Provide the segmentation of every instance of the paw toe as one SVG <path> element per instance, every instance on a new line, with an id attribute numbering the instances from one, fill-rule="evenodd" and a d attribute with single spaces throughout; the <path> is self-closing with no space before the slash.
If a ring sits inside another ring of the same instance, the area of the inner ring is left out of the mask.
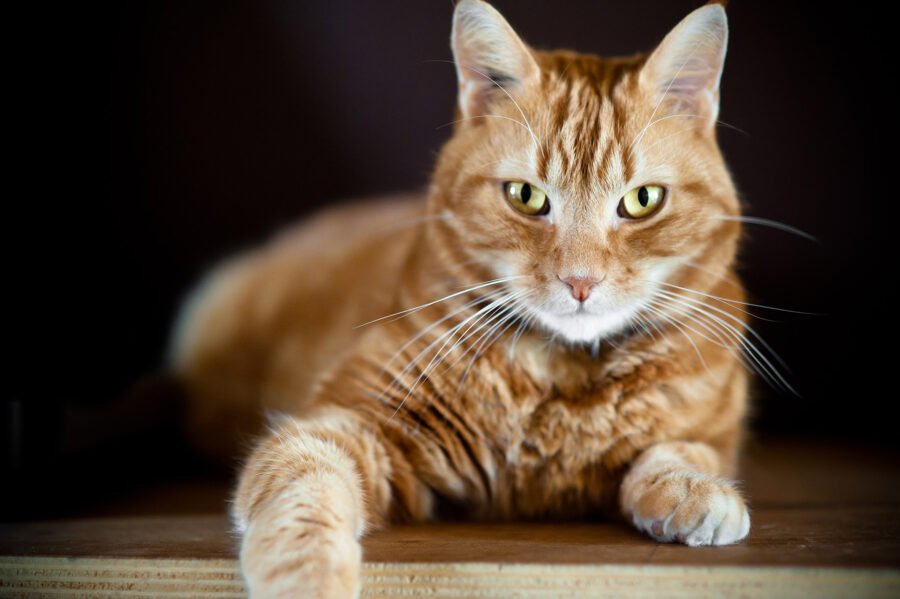
<path id="1" fill-rule="evenodd" d="M 748 512 L 741 497 L 729 482 L 695 473 L 677 472 L 647 487 L 634 504 L 633 519 L 636 527 L 660 542 L 676 542 L 694 546 L 725 545 L 738 542 L 748 534 L 750 525 Z"/>

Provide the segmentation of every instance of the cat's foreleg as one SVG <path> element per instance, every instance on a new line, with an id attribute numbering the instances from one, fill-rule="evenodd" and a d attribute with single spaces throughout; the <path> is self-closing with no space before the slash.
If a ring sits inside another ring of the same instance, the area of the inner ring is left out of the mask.
<path id="1" fill-rule="evenodd" d="M 750 518 L 744 500 L 733 482 L 721 476 L 722 468 L 720 455 L 707 444 L 696 442 L 666 442 L 649 447 L 634 461 L 624 478 L 620 490 L 620 505 L 624 514 L 631 519 L 636 527 L 661 542 L 679 542 L 694 546 L 734 544 L 746 537 L 750 527 Z"/>
<path id="2" fill-rule="evenodd" d="M 360 538 L 367 529 L 384 521 L 392 498 L 392 482 L 402 465 L 397 463 L 380 432 L 350 410 L 332 408 L 311 419 L 285 418 L 253 451 L 242 470 L 232 512 L 236 528 L 241 534 L 240 564 L 251 597 L 348 598 L 358 596 L 361 561 Z M 419 505 L 411 509 L 427 510 L 428 497 L 420 497 Z M 416 486 L 406 480 L 408 489 Z M 403 475 L 397 484 L 404 486 Z"/>

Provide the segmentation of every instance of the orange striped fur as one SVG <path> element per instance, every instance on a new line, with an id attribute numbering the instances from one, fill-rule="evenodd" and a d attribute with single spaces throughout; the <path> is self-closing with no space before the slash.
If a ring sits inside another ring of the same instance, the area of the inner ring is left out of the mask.
<path id="1" fill-rule="evenodd" d="M 651 54 L 611 60 L 566 51 L 536 52 L 524 44 L 497 12 L 479 0 L 462 0 L 455 10 L 453 41 L 460 83 L 459 122 L 439 157 L 427 198 L 409 197 L 348 206 L 318 215 L 259 250 L 234 259 L 213 273 L 185 308 L 176 331 L 172 361 L 192 396 L 189 424 L 195 441 L 209 453 L 232 457 L 249 438 L 257 439 L 242 468 L 232 513 L 242 537 L 241 565 L 253 596 L 351 597 L 359 592 L 360 536 L 396 521 L 419 521 L 450 513 L 476 518 L 571 517 L 620 513 L 658 540 L 713 546 L 736 542 L 747 534 L 750 522 L 742 498 L 727 477 L 734 475 L 746 407 L 747 377 L 740 351 L 744 330 L 743 291 L 732 270 L 739 236 L 739 202 L 715 139 L 719 78 L 728 30 L 721 5 L 707 5 L 690 14 Z M 551 206 L 547 216 L 527 216 L 513 209 L 503 196 L 506 181 L 525 181 L 546 191 Z M 645 184 L 667 189 L 661 209 L 646 219 L 623 219 L 617 208 L 624 193 Z M 565 280 L 591 281 L 583 306 Z M 360 327 L 355 326 L 415 306 L 425 306 Z"/>

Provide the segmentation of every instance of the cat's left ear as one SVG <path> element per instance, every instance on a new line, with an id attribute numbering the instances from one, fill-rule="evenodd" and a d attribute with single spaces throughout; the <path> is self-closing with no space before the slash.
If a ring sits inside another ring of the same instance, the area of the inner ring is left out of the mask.
<path id="1" fill-rule="evenodd" d="M 704 129 L 714 127 L 719 112 L 719 87 L 727 48 L 728 26 L 726 14 L 723 6 L 719 4 L 707 4 L 691 13 L 677 25 L 647 59 L 640 76 L 641 84 L 650 91 L 657 107 L 655 118 L 678 114 L 690 115 Z"/>
<path id="2" fill-rule="evenodd" d="M 487 114 L 488 105 L 492 102 L 514 96 L 538 80 L 540 76 L 540 70 L 530 50 L 499 12 L 482 0 L 461 0 L 455 7 L 451 43 L 456 65 L 459 88 L 459 105 L 464 118 Z"/>

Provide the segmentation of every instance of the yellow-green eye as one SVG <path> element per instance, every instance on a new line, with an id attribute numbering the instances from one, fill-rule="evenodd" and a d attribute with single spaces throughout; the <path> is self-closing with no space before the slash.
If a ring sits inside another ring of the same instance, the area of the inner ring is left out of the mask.
<path id="1" fill-rule="evenodd" d="M 550 207 L 550 203 L 544 191 L 539 188 L 528 183 L 515 181 L 517 182 L 508 182 L 504 184 L 505 193 L 507 201 L 517 210 L 522 213 L 531 216 L 538 216 L 548 214 Z"/>
<path id="2" fill-rule="evenodd" d="M 665 195 L 665 188 L 655 185 L 646 185 L 634 189 L 625 194 L 621 200 L 618 209 L 619 215 L 626 218 L 637 219 L 646 218 L 658 210 L 661 205 Z"/>

